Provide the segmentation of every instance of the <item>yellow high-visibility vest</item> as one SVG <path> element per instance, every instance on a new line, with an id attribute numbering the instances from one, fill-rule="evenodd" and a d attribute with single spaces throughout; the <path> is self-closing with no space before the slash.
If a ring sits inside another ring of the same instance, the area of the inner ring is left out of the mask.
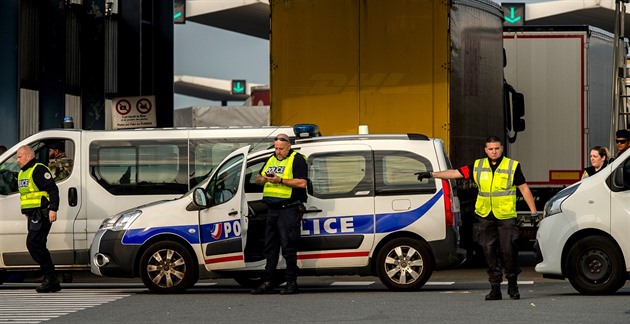
<path id="1" fill-rule="evenodd" d="M 474 180 L 478 186 L 478 195 L 475 206 L 475 213 L 482 217 L 488 216 L 491 211 L 497 219 L 503 220 L 517 217 L 516 208 L 516 187 L 514 184 L 514 175 L 519 162 L 505 157 L 502 160 L 493 174 L 488 158 L 476 160 L 472 171 Z"/>
<path id="2" fill-rule="evenodd" d="M 18 185 L 20 196 L 21 209 L 27 209 L 38 208 L 42 207 L 41 204 L 41 198 L 45 196 L 49 202 L 50 200 L 49 194 L 45 191 L 40 191 L 34 182 L 32 177 L 34 169 L 39 165 L 43 166 L 47 168 L 44 164 L 37 163 L 28 169 L 23 171 L 21 170 L 18 175 Z"/>
<path id="3" fill-rule="evenodd" d="M 275 155 L 270 158 L 262 169 L 261 176 L 268 172 L 274 173 L 279 177 L 283 179 L 293 179 L 293 162 L 297 152 L 293 151 L 291 155 L 280 161 L 276 159 Z M 263 197 L 283 198 L 290 199 L 293 188 L 277 183 L 266 182 L 263 189 Z"/>

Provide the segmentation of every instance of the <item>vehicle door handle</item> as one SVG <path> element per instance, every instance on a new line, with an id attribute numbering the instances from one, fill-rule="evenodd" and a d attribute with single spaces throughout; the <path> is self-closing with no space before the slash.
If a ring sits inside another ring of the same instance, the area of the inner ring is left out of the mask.
<path id="1" fill-rule="evenodd" d="M 311 213 L 318 213 L 323 211 L 320 209 L 314 208 L 312 209 L 306 209 L 304 212 L 304 214 Z"/>
<path id="2" fill-rule="evenodd" d="M 77 206 L 78 201 L 78 197 L 77 190 L 75 187 L 70 187 L 68 190 L 68 200 L 69 206 L 73 207 Z"/>
<path id="3" fill-rule="evenodd" d="M 238 213 L 238 211 L 232 211 L 227 214 L 230 216 L 236 216 Z"/>

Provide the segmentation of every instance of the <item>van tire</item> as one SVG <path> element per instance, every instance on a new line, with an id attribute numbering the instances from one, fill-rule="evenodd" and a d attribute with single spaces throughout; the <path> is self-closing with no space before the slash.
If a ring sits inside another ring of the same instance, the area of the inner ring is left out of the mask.
<path id="1" fill-rule="evenodd" d="M 567 277 L 572 285 L 578 292 L 588 295 L 598 295 L 614 293 L 624 285 L 626 280 L 625 264 L 621 253 L 617 245 L 608 238 L 600 236 L 591 236 L 582 239 L 575 243 L 571 248 L 568 254 L 565 269 L 567 269 Z"/>
<path id="2" fill-rule="evenodd" d="M 396 238 L 383 246 L 377 257 L 376 271 L 382 283 L 391 290 L 398 291 L 408 291 L 420 289 L 428 280 L 431 276 L 434 269 L 434 263 L 429 252 L 430 250 L 426 243 L 417 239 L 407 238 Z"/>
<path id="3" fill-rule="evenodd" d="M 195 267 L 191 253 L 184 246 L 177 242 L 171 241 L 162 241 L 151 245 L 143 254 L 140 261 L 140 276 L 145 286 L 151 291 L 157 293 L 176 293 L 181 292 L 191 287 L 197 280 Z"/>

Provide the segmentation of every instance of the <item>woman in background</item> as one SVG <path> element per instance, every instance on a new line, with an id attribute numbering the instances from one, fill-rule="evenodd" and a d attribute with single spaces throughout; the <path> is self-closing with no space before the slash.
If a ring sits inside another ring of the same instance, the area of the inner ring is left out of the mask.
<path id="1" fill-rule="evenodd" d="M 590 152 L 590 158 L 591 166 L 586 168 L 585 169 L 583 174 L 582 179 L 584 179 L 597 173 L 608 164 L 609 153 L 607 148 L 602 146 L 594 146 Z"/>

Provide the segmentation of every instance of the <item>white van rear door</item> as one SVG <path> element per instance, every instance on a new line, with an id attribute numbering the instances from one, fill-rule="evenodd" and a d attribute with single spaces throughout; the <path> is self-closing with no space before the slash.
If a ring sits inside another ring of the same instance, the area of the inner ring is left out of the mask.
<path id="1" fill-rule="evenodd" d="M 228 269 L 241 268 L 245 267 L 243 241 L 246 225 L 246 218 L 243 213 L 246 209 L 247 204 L 244 200 L 244 191 L 243 187 L 246 163 L 249 145 L 235 151 L 226 157 L 216 168 L 206 188 L 207 195 L 210 200 L 210 208 L 201 210 L 199 215 L 201 234 L 201 246 L 205 265 L 208 270 Z"/>

